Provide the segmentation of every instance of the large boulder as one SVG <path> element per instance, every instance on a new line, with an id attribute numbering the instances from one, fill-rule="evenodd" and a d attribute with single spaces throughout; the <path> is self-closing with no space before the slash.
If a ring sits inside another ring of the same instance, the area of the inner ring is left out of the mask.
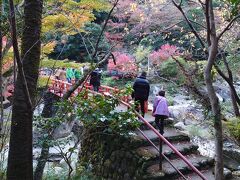
<path id="1" fill-rule="evenodd" d="M 171 117 L 176 120 L 178 121 L 182 121 L 186 125 L 196 124 L 204 120 L 204 116 L 202 107 L 194 101 L 193 100 L 189 100 L 189 98 L 190 97 L 179 94 L 173 98 L 173 106 L 169 106 L 170 116 Z"/>
<path id="2" fill-rule="evenodd" d="M 224 165 L 229 169 L 233 171 L 239 171 L 240 169 L 240 151 L 239 149 L 231 148 L 224 148 L 223 153 Z"/>
<path id="3" fill-rule="evenodd" d="M 67 121 L 62 123 L 59 127 L 55 129 L 53 135 L 54 133 L 53 138 L 56 139 L 63 138 L 69 136 L 72 131 L 72 129 L 75 123 L 75 120 L 71 121 Z"/>
<path id="4" fill-rule="evenodd" d="M 218 81 L 214 82 L 214 88 L 218 97 L 220 102 L 228 101 L 231 100 L 230 89 L 228 84 L 224 81 L 216 80 Z M 238 90 L 240 88 L 236 83 L 235 86 L 236 90 Z"/>
<path id="5" fill-rule="evenodd" d="M 183 122 L 176 122 L 178 123 L 174 124 L 174 127 L 180 130 L 185 130 L 186 128 L 186 124 L 185 126 Z"/>

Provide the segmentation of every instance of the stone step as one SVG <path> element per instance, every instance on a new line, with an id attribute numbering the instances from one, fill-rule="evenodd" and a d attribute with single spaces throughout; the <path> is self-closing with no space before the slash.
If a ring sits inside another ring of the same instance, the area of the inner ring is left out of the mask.
<path id="1" fill-rule="evenodd" d="M 152 146 L 144 146 L 146 147 L 141 147 L 136 150 L 137 154 L 143 158 L 144 159 L 148 161 L 154 161 L 158 159 L 159 157 L 159 152 Z M 176 142 L 172 144 L 179 152 L 180 152 L 184 155 L 188 155 L 192 153 L 198 154 L 197 148 L 198 150 L 198 146 L 192 144 L 191 142 L 187 141 L 185 142 L 180 142 L 182 143 Z M 174 151 L 168 146 L 165 144 L 163 144 L 163 152 L 167 157 L 171 159 L 176 158 L 178 157 Z M 157 147 L 159 147 L 159 144 L 156 144 Z"/>
<path id="2" fill-rule="evenodd" d="M 201 170 L 201 173 L 205 176 L 207 180 L 215 180 L 214 174 L 212 169 L 209 169 L 205 170 Z M 202 180 L 202 178 L 200 178 L 196 173 L 193 173 L 189 174 L 185 175 L 185 176 L 187 179 L 196 180 Z M 175 179 L 177 180 L 184 180 L 184 178 L 180 177 L 180 178 Z"/>
<path id="3" fill-rule="evenodd" d="M 173 142 L 190 141 L 190 138 L 186 135 L 183 133 L 179 131 L 174 128 L 170 128 L 168 127 L 164 129 L 164 133 L 163 135 L 168 141 L 172 143 Z M 148 138 L 154 142 L 159 142 L 159 137 L 151 130 L 143 130 L 143 132 Z M 137 134 L 137 139 L 141 141 L 141 143 L 139 144 L 145 145 L 149 145 L 149 143 L 142 134 L 138 131 L 134 132 Z"/>
<path id="4" fill-rule="evenodd" d="M 157 160 L 156 163 L 147 168 L 147 175 L 143 178 L 149 180 L 154 180 L 161 179 L 170 180 L 177 179 L 179 176 L 178 172 L 166 161 L 163 162 L 163 167 L 162 171 L 159 171 L 159 166 Z M 193 154 L 185 156 L 198 170 L 206 169 L 212 166 L 214 162 L 214 160 L 210 158 L 204 157 L 198 154 Z M 188 174 L 194 171 L 181 159 L 173 159 L 175 160 L 171 160 L 172 164 L 179 170 L 184 174 Z"/>
<path id="5" fill-rule="evenodd" d="M 149 111 L 145 114 L 144 119 L 147 121 L 156 128 L 156 126 L 154 122 L 155 121 L 155 117 L 152 116 L 152 112 L 150 111 Z M 122 105 L 120 105 L 116 107 L 115 111 L 120 112 L 122 112 L 127 111 L 127 107 Z M 171 119 L 167 119 L 163 122 L 166 122 L 164 123 L 166 127 L 169 126 L 171 126 L 172 128 L 174 121 Z M 141 124 L 140 129 L 145 130 L 149 129 L 142 121 L 142 126 Z"/>
<path id="6" fill-rule="evenodd" d="M 174 121 L 171 119 L 165 119 L 164 122 L 164 127 L 173 127 Z M 149 119 L 144 119 L 146 120 L 155 128 L 157 129 L 157 127 L 155 123 L 155 119 L 151 119 L 147 118 Z M 143 130 L 149 130 L 150 129 L 146 124 L 142 122 L 140 126 L 140 129 Z"/>

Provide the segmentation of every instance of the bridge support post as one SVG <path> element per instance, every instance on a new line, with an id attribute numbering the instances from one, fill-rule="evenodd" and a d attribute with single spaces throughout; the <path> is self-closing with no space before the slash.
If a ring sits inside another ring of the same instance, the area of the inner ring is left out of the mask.
<path id="1" fill-rule="evenodd" d="M 159 139 L 159 170 L 162 170 L 162 160 L 163 162 L 162 147 L 163 143 L 162 139 Z M 162 117 L 160 120 L 159 132 L 162 136 L 164 133 L 164 120 Z"/>
<path id="2" fill-rule="evenodd" d="M 162 162 L 163 158 L 162 153 L 162 141 L 163 140 L 159 139 L 159 170 L 162 170 Z"/>

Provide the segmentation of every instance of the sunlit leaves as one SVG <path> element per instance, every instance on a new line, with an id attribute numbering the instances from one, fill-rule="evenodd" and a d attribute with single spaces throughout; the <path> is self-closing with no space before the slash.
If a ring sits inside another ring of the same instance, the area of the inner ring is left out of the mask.
<path id="1" fill-rule="evenodd" d="M 150 47 L 145 47 L 141 45 L 139 46 L 138 46 L 134 55 L 135 55 L 137 62 L 141 62 L 147 59 L 150 53 L 152 48 Z"/>
<path id="2" fill-rule="evenodd" d="M 240 0 L 226 0 L 232 4 L 232 16 L 234 16 L 240 13 Z"/>
<path id="3" fill-rule="evenodd" d="M 95 18 L 93 11 L 108 11 L 110 7 L 108 2 L 103 0 L 82 0 L 79 2 L 72 0 L 49 0 L 46 5 L 47 8 L 43 18 L 43 32 L 62 32 L 68 34 L 73 34 L 83 29 L 85 23 L 93 21 Z"/>
<path id="4" fill-rule="evenodd" d="M 46 54 L 48 54 L 53 51 L 56 44 L 54 41 L 50 41 L 52 42 L 49 42 L 45 44 L 42 45 L 42 51 Z"/>

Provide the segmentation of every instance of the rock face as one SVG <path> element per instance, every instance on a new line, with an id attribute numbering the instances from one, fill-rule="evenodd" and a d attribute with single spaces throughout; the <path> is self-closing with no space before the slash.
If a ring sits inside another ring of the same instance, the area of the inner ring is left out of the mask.
<path id="1" fill-rule="evenodd" d="M 177 121 L 183 121 L 185 126 L 186 125 L 195 124 L 200 122 L 204 120 L 204 115 L 202 106 L 198 103 L 193 100 L 188 96 L 183 94 L 184 90 L 180 90 L 180 92 L 170 99 L 168 99 L 169 104 L 171 104 L 173 105 L 169 106 L 170 116 L 170 117 Z M 149 102 L 152 103 L 155 97 L 155 96 L 159 90 L 163 88 L 163 86 L 159 84 L 152 84 L 150 90 L 151 91 L 150 93 Z"/>
<path id="2" fill-rule="evenodd" d="M 143 162 L 139 156 L 138 156 L 134 150 L 136 144 L 129 138 L 124 137 L 117 135 L 105 134 L 101 134 L 102 130 L 101 129 L 93 130 L 89 129 L 85 131 L 81 145 L 81 150 L 80 159 L 81 165 L 88 166 L 92 166 L 94 174 L 107 179 L 122 180 L 122 179 L 127 180 L 137 179 L 141 179 L 142 172 L 143 168 Z M 96 134 L 96 130 L 99 134 L 90 136 L 92 134 Z"/>
<path id="3" fill-rule="evenodd" d="M 223 152 L 224 156 L 224 165 L 229 169 L 233 171 L 240 171 L 240 151 L 239 149 L 229 148 L 224 148 Z"/>
<path id="4" fill-rule="evenodd" d="M 163 160 L 163 170 L 159 171 L 159 152 L 154 147 L 149 145 L 149 143 L 139 131 L 137 131 L 131 136 L 127 137 L 115 134 L 100 133 L 105 131 L 100 128 L 96 129 L 92 129 L 88 127 L 83 136 L 83 140 L 81 144 L 81 151 L 80 158 L 82 165 L 89 166 L 90 165 L 93 169 L 94 174 L 110 180 L 134 179 L 157 180 L 171 180 L 176 179 L 180 176 L 173 167 L 165 160 Z M 209 170 L 207 176 L 209 180 L 213 180 L 213 174 L 211 168 L 213 164 L 213 159 L 204 157 L 199 154 L 197 150 L 198 147 L 191 143 L 189 137 L 173 128 L 171 122 L 166 120 L 169 124 L 165 123 L 167 127 L 164 130 L 164 137 L 170 142 L 194 165 L 201 170 Z M 177 167 L 183 173 L 192 175 L 193 173 L 185 163 L 180 159 L 176 155 L 173 150 L 164 144 L 163 147 L 163 152 L 165 156 L 169 158 L 176 168 Z M 143 133 L 158 147 L 159 147 L 159 138 L 152 130 L 141 127 Z M 153 117 L 150 119 L 146 119 L 154 126 L 155 126 Z"/>
<path id="5" fill-rule="evenodd" d="M 179 122 L 175 124 L 174 123 L 174 127 L 180 130 L 185 130 L 186 128 L 186 124 L 185 126 L 183 122 Z"/>
<path id="6" fill-rule="evenodd" d="M 75 123 L 75 120 L 70 120 L 72 121 L 63 122 L 59 127 L 54 130 L 54 134 L 53 138 L 56 139 L 63 138 L 69 136 L 72 131 L 72 129 Z"/>
<path id="7" fill-rule="evenodd" d="M 178 121 L 183 121 L 185 126 L 186 125 L 196 124 L 204 120 L 204 116 L 202 107 L 198 104 L 192 100 L 190 100 L 188 96 L 183 96 L 185 95 L 177 94 L 173 99 L 173 106 L 169 106 L 170 116 L 171 117 L 175 120 Z"/>
<path id="8" fill-rule="evenodd" d="M 71 134 L 67 137 L 59 139 L 55 142 L 56 144 L 57 145 L 51 147 L 50 146 L 48 159 L 46 165 L 44 169 L 44 174 L 48 174 L 55 175 L 53 176 L 57 178 L 55 179 L 62 179 L 62 177 L 67 177 L 67 176 L 69 172 L 69 165 L 66 161 L 66 157 L 68 157 L 68 162 L 70 163 L 71 167 L 73 170 L 72 174 L 75 174 L 78 161 L 78 155 L 80 147 L 78 142 L 77 137 L 74 136 L 74 133 L 69 133 Z M 34 158 L 33 164 L 35 168 L 37 164 L 37 159 L 38 159 L 40 155 L 41 149 L 40 147 L 35 147 L 33 150 L 33 160 Z M 69 157 L 70 153 L 71 151 L 71 157 L 70 155 Z"/>
<path id="9" fill-rule="evenodd" d="M 214 84 L 214 88 L 216 92 L 220 102 L 227 101 L 225 100 L 229 100 L 231 99 L 230 96 L 229 87 L 227 83 L 226 82 L 216 81 Z"/>

